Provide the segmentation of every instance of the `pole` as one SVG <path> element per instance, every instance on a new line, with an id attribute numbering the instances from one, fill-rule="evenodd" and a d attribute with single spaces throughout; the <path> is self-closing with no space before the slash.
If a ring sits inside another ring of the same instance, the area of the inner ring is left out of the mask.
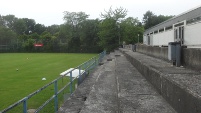
<path id="1" fill-rule="evenodd" d="M 24 99 L 23 106 L 23 113 L 27 113 L 27 99 L 29 98 L 25 97 Z"/>
<path id="2" fill-rule="evenodd" d="M 119 46 L 120 44 L 120 25 L 118 25 L 119 31 L 118 36 L 119 34 Z"/>
<path id="3" fill-rule="evenodd" d="M 138 35 L 138 45 L 139 43 L 139 33 Z"/>
<path id="4" fill-rule="evenodd" d="M 70 93 L 71 95 L 73 91 L 72 86 L 72 70 L 70 73 Z"/>
<path id="5" fill-rule="evenodd" d="M 54 83 L 54 89 L 55 99 L 54 97 L 55 100 L 54 102 L 55 112 L 59 111 L 58 110 L 58 93 L 57 95 L 58 91 L 58 84 L 56 80 Z"/>

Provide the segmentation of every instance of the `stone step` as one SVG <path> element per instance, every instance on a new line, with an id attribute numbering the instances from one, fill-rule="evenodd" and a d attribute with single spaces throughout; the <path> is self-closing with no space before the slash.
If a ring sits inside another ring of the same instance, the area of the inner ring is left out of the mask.
<path id="1" fill-rule="evenodd" d="M 150 82 L 163 97 L 178 113 L 201 113 L 201 73 L 193 70 L 188 69 L 181 67 L 174 67 L 168 62 L 142 54 L 135 52 L 129 51 L 124 49 L 120 49 L 120 51 L 124 53 L 124 54 L 127 58 L 137 69 L 146 79 L 146 80 Z"/>
<path id="2" fill-rule="evenodd" d="M 116 51 L 106 56 L 102 62 L 102 65 L 99 65 L 86 79 L 77 89 L 73 94 L 62 106 L 59 110 L 59 113 L 177 113 L 162 97 L 154 88 L 138 71 L 126 58 L 120 51 Z"/>

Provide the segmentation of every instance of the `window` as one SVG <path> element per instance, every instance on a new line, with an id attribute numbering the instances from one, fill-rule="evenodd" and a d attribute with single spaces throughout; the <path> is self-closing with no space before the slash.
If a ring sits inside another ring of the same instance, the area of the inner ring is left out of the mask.
<path id="1" fill-rule="evenodd" d="M 158 32 L 158 30 L 154 31 L 154 34 L 157 34 Z"/>
<path id="2" fill-rule="evenodd" d="M 171 26 L 169 26 L 164 29 L 166 30 L 170 30 L 174 27 Z"/>
<path id="3" fill-rule="evenodd" d="M 163 28 L 159 30 L 159 32 L 163 32 L 164 30 L 164 28 Z"/>
<path id="4" fill-rule="evenodd" d="M 187 24 L 195 23 L 196 22 L 201 21 L 201 16 L 194 18 L 187 21 Z"/>
<path id="5" fill-rule="evenodd" d="M 174 27 L 176 27 L 184 25 L 184 22 L 180 22 L 182 23 L 175 24 Z"/>

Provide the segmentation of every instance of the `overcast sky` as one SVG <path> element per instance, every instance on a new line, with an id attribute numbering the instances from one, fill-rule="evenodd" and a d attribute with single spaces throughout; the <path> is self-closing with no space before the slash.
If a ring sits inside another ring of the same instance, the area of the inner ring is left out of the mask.
<path id="1" fill-rule="evenodd" d="M 196 7 L 201 6 L 201 0 L 0 0 L 0 14 L 6 16 L 4 15 L 12 14 L 19 18 L 26 18 L 33 19 L 38 23 L 43 24 L 47 26 L 55 24 L 59 24 L 59 25 L 64 23 L 63 18 L 63 12 L 65 11 L 74 12 L 78 12 L 82 11 L 91 16 L 89 18 L 93 19 L 100 18 L 100 13 L 105 11 L 104 10 L 108 11 L 111 5 L 113 9 L 120 6 L 128 10 L 127 17 L 137 17 L 141 22 L 144 14 L 149 10 L 153 12 L 154 14 L 159 15 L 159 14 L 164 15 L 177 15 Z"/>

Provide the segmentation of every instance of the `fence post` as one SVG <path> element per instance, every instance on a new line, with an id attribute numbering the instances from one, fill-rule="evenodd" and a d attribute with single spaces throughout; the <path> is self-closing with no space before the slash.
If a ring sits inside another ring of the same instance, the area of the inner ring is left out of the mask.
<path id="1" fill-rule="evenodd" d="M 58 90 L 58 86 L 57 79 L 54 83 L 54 87 L 55 97 L 55 105 L 54 103 L 55 107 L 55 112 L 59 111 L 58 110 L 58 95 L 57 94 Z"/>
<path id="2" fill-rule="evenodd" d="M 78 85 L 81 84 L 81 66 L 79 66 L 79 74 Z"/>
<path id="3" fill-rule="evenodd" d="M 29 98 L 25 97 L 24 99 L 23 106 L 23 113 L 27 113 L 27 99 Z"/>
<path id="4" fill-rule="evenodd" d="M 72 90 L 72 71 L 70 71 L 70 93 L 71 95 L 73 91 Z"/>
<path id="5" fill-rule="evenodd" d="M 93 68 L 96 66 L 96 57 L 94 57 L 93 65 L 92 69 Z"/>
<path id="6" fill-rule="evenodd" d="M 95 59 L 95 66 L 97 66 L 96 56 Z"/>

